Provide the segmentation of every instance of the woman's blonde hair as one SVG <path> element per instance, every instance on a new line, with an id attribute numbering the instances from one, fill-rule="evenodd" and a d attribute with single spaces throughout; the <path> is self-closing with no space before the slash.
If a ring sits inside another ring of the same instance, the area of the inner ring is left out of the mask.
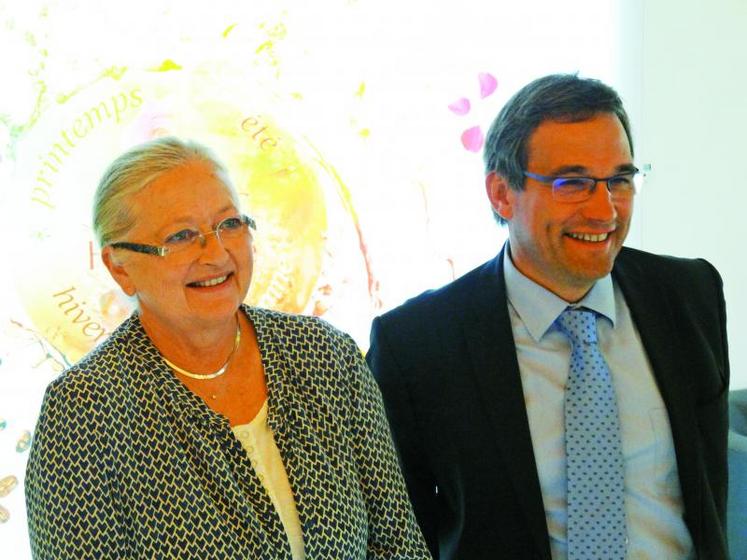
<path id="1" fill-rule="evenodd" d="M 130 210 L 128 199 L 152 183 L 163 174 L 191 162 L 200 162 L 208 164 L 225 185 L 238 208 L 238 197 L 229 179 L 227 170 L 208 148 L 196 142 L 172 137 L 163 137 L 136 146 L 116 158 L 110 165 L 101 178 L 94 197 L 93 210 L 93 231 L 101 248 L 121 238 L 134 224 L 134 218 Z"/>

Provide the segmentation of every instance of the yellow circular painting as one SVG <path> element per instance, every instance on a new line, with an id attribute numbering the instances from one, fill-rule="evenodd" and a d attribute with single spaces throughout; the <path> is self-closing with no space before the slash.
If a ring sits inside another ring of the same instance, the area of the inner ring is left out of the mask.
<path id="1" fill-rule="evenodd" d="M 111 279 L 101 263 L 90 225 L 90 208 L 97 180 L 112 159 L 133 145 L 165 134 L 194 139 L 212 148 L 228 168 L 245 210 L 257 220 L 255 276 L 246 301 L 251 304 L 290 312 L 329 316 L 344 305 L 344 317 L 367 317 L 372 311 L 376 287 L 366 255 L 366 244 L 346 185 L 306 131 L 294 129 L 292 106 L 263 92 L 261 85 L 247 85 L 208 66 L 184 69 L 166 61 L 160 68 L 142 71 L 113 67 L 92 83 L 61 96 L 32 126 L 19 144 L 16 183 L 25 187 L 12 194 L 21 219 L 15 228 L 19 235 L 16 286 L 24 307 L 37 330 L 68 364 L 74 362 L 107 336 L 132 310 L 132 306 Z"/>

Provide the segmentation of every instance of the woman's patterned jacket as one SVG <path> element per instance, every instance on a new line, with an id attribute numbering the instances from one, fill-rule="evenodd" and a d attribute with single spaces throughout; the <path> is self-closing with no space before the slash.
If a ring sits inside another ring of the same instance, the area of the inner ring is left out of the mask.
<path id="1" fill-rule="evenodd" d="M 238 439 L 234 436 L 226 419 L 212 411 L 174 376 L 148 338 L 136 314 L 123 323 L 105 342 L 48 387 L 29 460 L 25 484 L 32 552 L 35 559 L 80 560 L 87 558 L 128 559 L 197 558 L 290 560 L 290 549 L 282 524 Z M 256 329 L 268 387 L 269 410 L 268 423 L 274 433 L 295 497 L 303 534 L 306 558 L 325 560 L 362 559 L 430 559 L 415 520 L 397 462 L 379 391 L 352 339 L 319 319 L 242 307 Z"/>

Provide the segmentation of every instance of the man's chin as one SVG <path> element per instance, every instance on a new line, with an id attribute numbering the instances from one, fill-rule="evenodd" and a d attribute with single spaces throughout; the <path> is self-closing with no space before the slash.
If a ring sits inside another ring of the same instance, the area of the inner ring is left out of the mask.
<path id="1" fill-rule="evenodd" d="M 611 261 L 600 263 L 600 262 L 589 264 L 591 265 L 580 267 L 576 267 L 573 275 L 577 280 L 579 284 L 589 285 L 590 286 L 600 279 L 608 275 L 611 271 L 614 260 L 609 260 Z"/>
<path id="2" fill-rule="evenodd" d="M 616 250 L 614 254 L 590 255 L 578 256 L 567 263 L 566 271 L 569 279 L 576 279 L 579 284 L 584 283 L 593 283 L 611 272 L 618 251 Z"/>

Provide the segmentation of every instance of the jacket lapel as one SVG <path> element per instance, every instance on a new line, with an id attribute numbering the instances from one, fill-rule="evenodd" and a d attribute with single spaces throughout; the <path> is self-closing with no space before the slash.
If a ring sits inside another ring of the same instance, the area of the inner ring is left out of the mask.
<path id="1" fill-rule="evenodd" d="M 678 330 L 670 299 L 658 278 L 633 258 L 633 253 L 623 249 L 616 261 L 613 274 L 624 295 L 635 325 L 638 330 L 669 416 L 677 460 L 678 473 L 685 507 L 685 518 L 695 544 L 700 543 L 701 503 L 701 481 L 697 450 L 693 444 L 693 435 L 698 431 L 693 406 L 693 391 L 682 356 L 684 349 L 677 337 Z"/>
<path id="2" fill-rule="evenodd" d="M 474 376 L 491 423 L 495 431 L 497 444 L 506 459 L 506 467 L 527 522 L 544 557 L 549 559 L 549 541 L 542 498 L 533 451 L 516 353 L 507 305 L 503 266 L 503 248 L 499 255 L 483 267 L 475 281 L 462 327 L 469 351 Z M 659 281 L 632 257 L 632 252 L 623 249 L 616 261 L 613 276 L 621 288 L 651 365 L 670 419 L 685 509 L 685 515 L 694 543 L 700 542 L 701 494 L 700 472 L 696 448 L 692 444 L 692 436 L 697 430 L 692 404 L 692 388 L 681 361 L 682 347 L 677 338 L 678 331 L 670 299 Z"/>
<path id="3" fill-rule="evenodd" d="M 323 470 L 329 472 L 331 468 L 325 455 L 318 452 L 319 446 L 314 433 L 308 428 L 314 423 L 307 417 L 303 403 L 297 401 L 295 393 L 288 385 L 288 380 L 296 377 L 294 361 L 289 354 L 283 337 L 263 310 L 254 308 L 245 308 L 256 329 L 262 355 L 268 391 L 268 423 L 274 434 L 296 502 L 296 507 L 302 529 L 305 557 L 316 558 L 325 555 L 325 542 L 329 535 L 322 534 L 324 516 L 329 514 L 323 507 L 332 499 L 330 490 L 315 484 L 303 484 L 316 476 L 313 472 Z M 330 475 L 322 480 L 335 480 Z"/>
<path id="4" fill-rule="evenodd" d="M 128 352 L 122 354 L 124 360 L 136 362 L 135 368 L 130 364 L 123 366 L 123 374 L 129 378 L 130 393 L 134 398 L 149 399 L 139 406 L 148 413 L 148 423 L 142 429 L 163 431 L 163 440 L 169 442 L 178 434 L 183 454 L 180 458 L 188 463 L 193 470 L 190 484 L 199 484 L 204 495 L 211 498 L 215 507 L 232 513 L 240 520 L 243 532 L 256 536 L 251 542 L 236 535 L 242 546 L 251 546 L 256 554 L 263 555 L 267 551 L 278 550 L 277 544 L 272 541 L 273 534 L 258 520 L 267 518 L 274 510 L 241 445 L 230 430 L 227 420 L 213 411 L 178 380 L 165 364 L 137 318 L 130 318 Z M 149 468 L 144 463 L 141 468 Z"/>
<path id="5" fill-rule="evenodd" d="M 495 434 L 495 440 L 505 459 L 505 464 L 527 523 L 544 558 L 550 559 L 549 540 L 544 509 L 532 444 L 518 364 L 507 304 L 503 267 L 504 247 L 500 254 L 481 269 L 471 293 L 470 304 L 465 312 L 462 328 L 466 340 L 474 376 Z"/>

